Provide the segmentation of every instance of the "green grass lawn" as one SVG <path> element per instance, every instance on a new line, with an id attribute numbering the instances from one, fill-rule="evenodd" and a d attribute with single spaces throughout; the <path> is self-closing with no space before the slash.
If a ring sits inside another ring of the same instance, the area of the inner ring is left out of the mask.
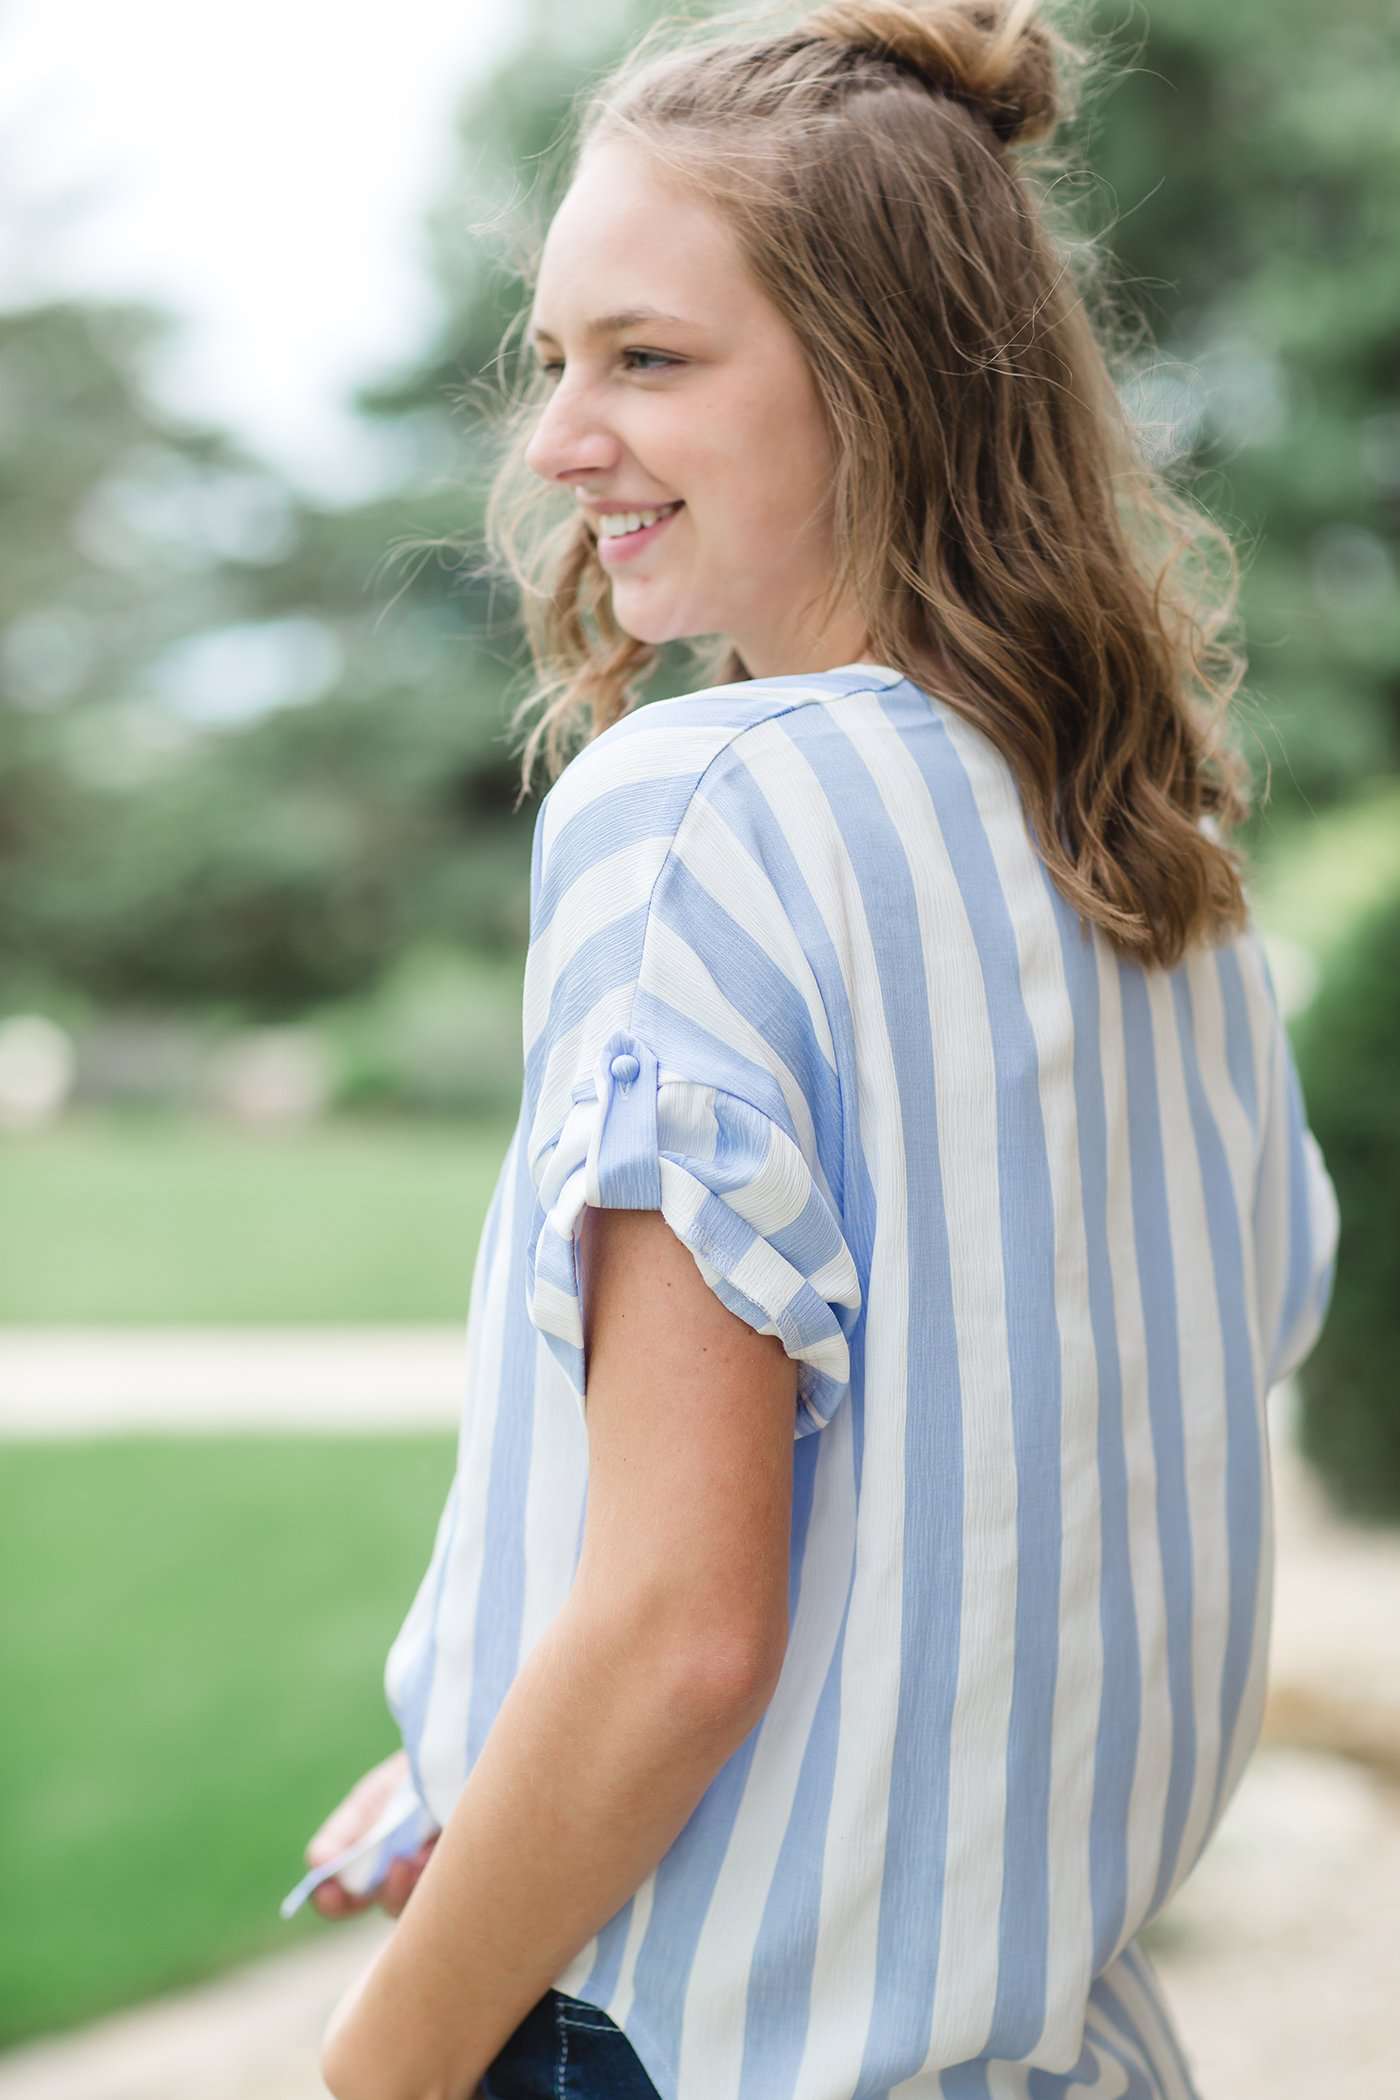
<path id="1" fill-rule="evenodd" d="M 7 1445 L 0 1475 L 0 1568 L 7 1596 L 3 1749 L 6 1900 L 0 1910 L 0 2046 L 84 2022 L 330 1928 L 312 1911 L 284 1924 L 276 1903 L 302 1872 L 304 1842 L 362 1771 L 396 1745 L 381 1686 L 384 1658 L 425 1568 L 453 1463 L 453 1439 L 439 1433 L 412 1436 L 134 1437 Z M 0 1324 L 463 1322 L 481 1223 L 510 1134 L 509 1124 L 337 1120 L 296 1134 L 261 1136 L 210 1119 L 79 1111 L 50 1133 L 0 1139 Z M 1400 862 L 1393 783 L 1351 822 L 1318 824 L 1314 842 L 1259 870 L 1260 921 L 1321 947 Z"/>
<path id="2" fill-rule="evenodd" d="M 263 1135 L 204 1118 L 79 1111 L 48 1131 L 4 1138 L 0 1151 L 0 1324 L 265 1324 L 455 1321 L 465 1318 L 474 1255 L 486 1207 L 511 1134 L 510 1122 L 334 1121 L 291 1134 Z"/>
<path id="3" fill-rule="evenodd" d="M 485 1209 L 511 1133 L 511 1122 L 341 1118 L 291 1133 L 253 1133 L 211 1117 L 82 1109 L 48 1132 L 0 1137 L 0 1324 L 219 1324 L 459 1321 L 466 1316 L 471 1270 Z M 1400 783 L 1380 780 L 1344 810 L 1258 832 L 1251 884 L 1259 922 L 1321 953 L 1374 896 L 1400 879 Z"/>
<path id="4" fill-rule="evenodd" d="M 304 1843 L 357 1777 L 398 1743 L 382 1692 L 383 1661 L 427 1563 L 454 1462 L 453 1439 L 433 1434 L 395 1437 L 134 1437 L 7 1446 L 0 1475 L 0 1562 L 6 1599 L 5 1728 L 0 1732 L 6 1893 L 0 1916 L 0 2046 L 79 2023 L 333 1928 L 311 1910 L 282 1922 L 276 1904 L 302 1873 Z"/>

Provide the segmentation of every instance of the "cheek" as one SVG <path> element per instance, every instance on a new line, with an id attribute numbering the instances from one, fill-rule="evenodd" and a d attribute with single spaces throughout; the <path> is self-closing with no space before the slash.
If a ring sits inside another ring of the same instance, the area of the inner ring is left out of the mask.
<path id="1" fill-rule="evenodd" d="M 685 497 L 700 550 L 723 559 L 760 560 L 768 570 L 784 548 L 799 560 L 829 500 L 832 456 L 823 418 L 809 384 L 767 374 L 762 385 L 695 389 L 636 430 L 636 448 L 652 480 Z"/>
<path id="2" fill-rule="evenodd" d="M 766 486 L 773 468 L 781 463 L 790 445 L 790 413 L 769 386 L 727 384 L 693 389 L 684 401 L 677 399 L 667 452 L 676 460 L 678 474 L 683 465 L 695 481 L 713 494 L 741 486 Z"/>
<path id="3" fill-rule="evenodd" d="M 743 509 L 756 525 L 788 535 L 804 530 L 829 498 L 832 458 L 824 424 L 815 404 L 800 387 L 786 396 L 766 396 L 754 409 L 747 422 L 744 442 L 735 451 L 736 484 L 744 488 Z"/>

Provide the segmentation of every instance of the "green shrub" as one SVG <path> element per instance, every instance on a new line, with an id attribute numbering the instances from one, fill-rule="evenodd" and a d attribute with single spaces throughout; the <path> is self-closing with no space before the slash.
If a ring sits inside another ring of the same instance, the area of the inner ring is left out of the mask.
<path id="1" fill-rule="evenodd" d="M 366 991 L 337 1005 L 321 1007 L 308 1016 L 331 1051 L 337 1074 L 332 1105 L 338 1110 L 402 1110 L 452 1116 L 499 1118 L 518 1106 L 522 1072 L 522 954 L 501 959 L 424 942 L 409 949 Z"/>
<path id="2" fill-rule="evenodd" d="M 1333 1298 L 1322 1336 L 1299 1371 L 1302 1445 L 1339 1507 L 1359 1516 L 1400 1521 L 1400 891 L 1370 909 L 1328 955 L 1318 989 L 1293 1029 L 1295 1052 L 1311 1124 L 1334 1182 L 1342 1221 Z"/>

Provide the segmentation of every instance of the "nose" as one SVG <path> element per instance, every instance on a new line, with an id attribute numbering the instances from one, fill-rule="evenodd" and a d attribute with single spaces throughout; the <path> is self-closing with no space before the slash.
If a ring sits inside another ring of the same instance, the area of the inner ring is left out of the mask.
<path id="1" fill-rule="evenodd" d="M 524 451 L 525 464 L 541 478 L 553 482 L 568 476 L 611 472 L 618 456 L 618 440 L 590 404 L 587 390 L 581 383 L 571 387 L 566 378 L 557 383 L 543 403 Z"/>

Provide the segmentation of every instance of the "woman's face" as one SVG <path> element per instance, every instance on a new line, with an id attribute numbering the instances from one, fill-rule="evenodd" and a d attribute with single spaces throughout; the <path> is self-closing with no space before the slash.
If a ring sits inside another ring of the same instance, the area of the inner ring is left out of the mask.
<path id="1" fill-rule="evenodd" d="M 867 637 L 858 613 L 848 607 L 822 621 L 819 600 L 831 577 L 831 449 L 810 372 L 795 334 L 745 268 L 727 226 L 708 208 L 673 185 L 632 144 L 601 140 L 587 150 L 546 236 L 531 319 L 531 340 L 551 386 L 525 456 L 534 472 L 570 491 L 597 532 L 599 509 L 637 511 L 679 502 L 681 509 L 634 539 L 599 539 L 600 557 L 610 577 L 613 613 L 624 632 L 650 643 L 712 635 L 729 638 L 753 677 L 813 671 L 860 659 Z M 652 314 L 602 331 L 593 324 L 644 308 Z"/>

